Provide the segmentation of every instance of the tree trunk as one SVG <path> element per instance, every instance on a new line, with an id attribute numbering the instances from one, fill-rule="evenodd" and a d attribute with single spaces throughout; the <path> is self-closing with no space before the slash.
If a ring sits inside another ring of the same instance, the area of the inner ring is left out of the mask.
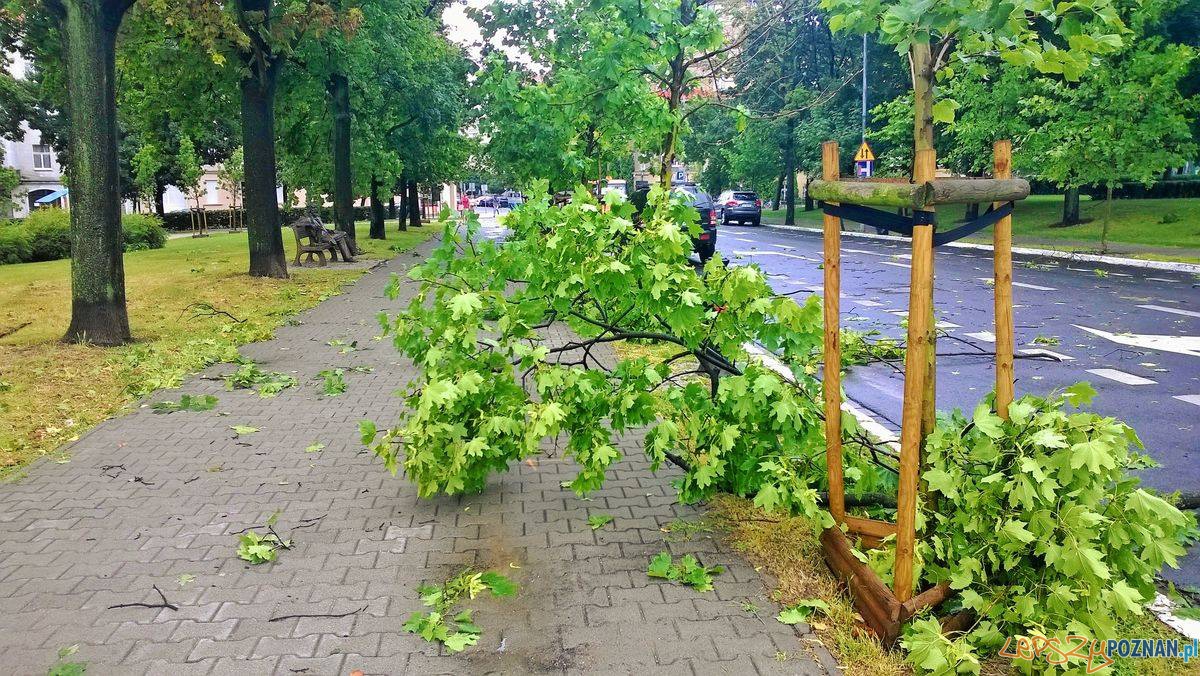
<path id="1" fill-rule="evenodd" d="M 965 220 L 970 221 L 978 218 L 980 212 L 979 203 L 970 203 L 966 205 L 965 216 Z"/>
<path id="2" fill-rule="evenodd" d="M 245 185 L 244 203 L 246 214 L 250 258 L 249 271 L 250 276 L 288 278 L 286 259 L 281 230 L 280 213 L 276 192 L 278 185 L 275 146 L 274 105 L 280 62 L 275 56 L 268 56 L 267 64 L 262 64 L 258 59 L 248 58 L 249 73 L 240 81 Z M 245 12 L 264 11 L 269 10 L 269 0 L 242 0 L 241 6 Z"/>
<path id="3" fill-rule="evenodd" d="M 815 208 L 815 203 L 811 193 L 811 184 L 813 180 L 812 176 L 806 174 L 804 204 L 804 211 L 813 211 Z"/>
<path id="4" fill-rule="evenodd" d="M 165 185 L 161 184 L 156 181 L 154 189 L 154 212 L 161 218 L 165 216 L 165 205 L 164 201 Z"/>
<path id="5" fill-rule="evenodd" d="M 1107 253 L 1108 249 L 1108 239 L 1111 222 L 1112 211 L 1113 187 L 1111 183 L 1106 186 L 1106 198 L 1102 228 L 1101 239 L 1101 253 Z"/>
<path id="6" fill-rule="evenodd" d="M 1062 226 L 1078 225 L 1081 221 L 1080 214 L 1080 193 L 1078 187 L 1068 187 L 1064 194 L 1064 201 L 1062 222 Z"/>
<path id="7" fill-rule="evenodd" d="M 785 225 L 795 225 L 795 196 L 797 190 L 795 156 L 795 116 L 789 116 L 786 128 L 786 136 L 784 144 L 784 158 L 787 186 L 785 220 Z"/>
<path id="8" fill-rule="evenodd" d="M 409 227 L 419 227 L 422 225 L 421 220 L 421 208 L 418 185 L 416 181 L 409 181 L 408 186 Z"/>
<path id="9" fill-rule="evenodd" d="M 358 252 L 354 221 L 354 200 L 352 182 L 351 153 L 351 109 L 348 77 L 343 74 L 334 72 L 327 85 L 331 100 L 332 130 L 333 202 L 335 228 L 346 234 L 353 251 Z"/>
<path id="10" fill-rule="evenodd" d="M 776 186 L 774 193 L 774 199 L 772 203 L 772 209 L 779 209 L 783 193 L 784 182 L 786 175 L 786 169 L 780 171 L 780 173 L 777 179 Z"/>
<path id="11" fill-rule="evenodd" d="M 387 214 L 386 218 L 396 218 L 396 205 L 395 198 L 394 194 L 390 194 L 387 206 Z"/>
<path id="12" fill-rule="evenodd" d="M 408 207 L 408 180 L 402 175 L 399 182 L 396 187 L 399 191 L 400 197 L 398 208 L 398 227 L 399 231 L 407 231 Z"/>
<path id="13" fill-rule="evenodd" d="M 371 239 L 386 239 L 385 220 L 385 214 L 384 207 L 379 197 L 379 189 L 380 183 L 376 176 L 372 176 L 370 184 L 370 202 L 371 216 L 370 231 L 369 235 Z"/>
<path id="14" fill-rule="evenodd" d="M 67 85 L 71 93 L 68 104 L 70 162 L 68 167 L 72 206 L 70 210 L 72 302 L 71 322 L 63 340 L 113 346 L 131 341 L 125 293 L 115 94 L 115 41 L 125 9 L 124 3 L 102 0 L 68 0 L 65 5 L 62 27 Z"/>

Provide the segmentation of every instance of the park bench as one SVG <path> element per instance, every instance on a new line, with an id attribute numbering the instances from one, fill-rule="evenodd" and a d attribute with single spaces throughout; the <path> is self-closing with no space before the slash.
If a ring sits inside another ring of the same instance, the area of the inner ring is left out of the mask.
<path id="1" fill-rule="evenodd" d="M 305 256 L 305 263 L 311 263 L 316 256 L 319 266 L 326 266 L 325 251 L 329 251 L 332 259 L 337 260 L 338 252 L 336 244 L 324 238 L 323 233 L 316 230 L 322 226 L 316 225 L 308 218 L 302 218 L 290 224 L 296 239 L 296 256 L 292 265 L 301 266 L 301 256 Z"/>

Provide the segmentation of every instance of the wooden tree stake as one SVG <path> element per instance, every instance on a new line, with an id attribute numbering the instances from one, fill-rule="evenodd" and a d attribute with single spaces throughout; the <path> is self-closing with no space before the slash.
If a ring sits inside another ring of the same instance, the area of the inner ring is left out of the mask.
<path id="1" fill-rule="evenodd" d="M 934 377 L 933 272 L 933 225 L 914 225 L 913 231 L 906 360 L 902 416 L 897 513 L 897 545 L 894 569 L 894 585 L 896 598 L 902 603 L 910 598 L 913 592 L 913 561 L 915 545 L 915 525 L 921 449 L 934 406 Z M 914 168 L 914 180 L 921 182 L 932 180 L 937 155 L 931 147 L 917 150 Z"/>
<path id="2" fill-rule="evenodd" d="M 823 218 L 824 254 L 824 368 L 823 387 L 830 512 L 840 523 L 844 518 L 844 479 L 842 462 L 840 370 L 841 364 L 840 337 L 840 219 L 825 213 Z M 839 148 L 837 142 L 829 141 L 822 144 L 822 178 L 826 181 L 837 181 L 839 177 Z"/>
<path id="3" fill-rule="evenodd" d="M 1014 349 L 1013 322 L 1011 237 L 1011 216 L 1005 216 L 994 225 L 994 314 L 995 318 L 996 390 L 995 401 L 997 414 L 1006 420 L 1009 416 L 1008 409 L 1014 395 L 1014 377 L 1013 354 Z M 1011 141 L 1001 140 L 994 143 L 994 179 L 1007 179 L 1011 177 Z M 993 206 L 997 209 L 1004 204 L 997 202 Z"/>

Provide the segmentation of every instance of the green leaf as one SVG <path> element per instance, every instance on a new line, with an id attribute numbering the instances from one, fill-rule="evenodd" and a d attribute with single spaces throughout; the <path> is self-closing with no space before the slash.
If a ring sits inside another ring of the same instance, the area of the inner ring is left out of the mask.
<path id="1" fill-rule="evenodd" d="M 359 424 L 360 437 L 361 441 L 364 445 L 370 445 L 375 439 L 377 435 L 377 429 L 375 423 L 370 420 L 361 420 Z"/>
<path id="2" fill-rule="evenodd" d="M 596 514 L 588 517 L 587 523 L 593 530 L 597 530 L 610 523 L 614 520 L 614 516 L 607 514 Z"/>
<path id="3" fill-rule="evenodd" d="M 479 636 L 478 632 L 473 633 L 469 632 L 460 631 L 446 637 L 443 643 L 448 650 L 455 653 L 460 652 L 467 647 L 474 645 L 478 642 Z"/>
<path id="4" fill-rule="evenodd" d="M 1097 393 L 1087 381 L 1077 383 L 1069 387 L 1065 388 L 1064 393 L 1065 398 L 1071 406 L 1080 407 L 1090 405 Z"/>
<path id="5" fill-rule="evenodd" d="M 1004 436 L 1003 421 L 1000 417 L 991 412 L 991 410 L 985 403 L 981 403 L 976 407 L 973 417 L 973 421 L 976 427 L 984 434 L 993 439 L 998 439 Z"/>
<path id="6" fill-rule="evenodd" d="M 816 610 L 828 615 L 829 609 L 827 603 L 819 599 L 806 599 L 799 602 L 794 606 L 784 609 L 778 614 L 776 619 L 783 624 L 793 625 L 808 621 L 808 619 Z"/>
<path id="7" fill-rule="evenodd" d="M 955 117 L 955 112 L 959 106 L 957 102 L 951 99 L 942 99 L 934 104 L 932 108 L 933 122 L 943 124 L 953 124 Z"/>
<path id="8" fill-rule="evenodd" d="M 666 578 L 670 578 L 673 568 L 671 557 L 669 552 L 661 552 L 651 559 L 647 572 L 649 577 Z"/>
<path id="9" fill-rule="evenodd" d="M 305 448 L 305 452 L 310 453 L 314 453 L 322 451 L 326 448 L 326 444 L 319 442 L 314 442 Z"/>
<path id="10" fill-rule="evenodd" d="M 517 584 L 508 579 L 507 577 L 499 573 L 489 571 L 483 573 L 480 577 L 480 581 L 488 587 L 494 596 L 502 597 L 514 595 L 518 589 Z"/>
<path id="11" fill-rule="evenodd" d="M 249 435 L 257 432 L 260 430 L 254 427 L 243 425 L 232 425 L 228 428 L 234 431 L 236 435 L 241 436 Z"/>

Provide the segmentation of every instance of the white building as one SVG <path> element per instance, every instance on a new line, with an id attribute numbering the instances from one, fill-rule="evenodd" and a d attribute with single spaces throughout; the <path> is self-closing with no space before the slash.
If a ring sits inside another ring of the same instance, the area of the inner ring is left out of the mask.
<path id="1" fill-rule="evenodd" d="M 67 206 L 68 198 L 66 188 L 63 184 L 62 170 L 53 148 L 42 142 L 40 132 L 29 128 L 23 124 L 25 135 L 20 141 L 0 141 L 4 166 L 14 168 L 19 172 L 21 181 L 11 197 L 15 207 L 10 211 L 8 204 L 0 203 L 0 217 L 8 215 L 24 217 L 36 206 Z M 26 71 L 26 64 L 19 54 L 10 54 L 11 66 L 10 71 L 14 77 L 22 78 Z"/>

